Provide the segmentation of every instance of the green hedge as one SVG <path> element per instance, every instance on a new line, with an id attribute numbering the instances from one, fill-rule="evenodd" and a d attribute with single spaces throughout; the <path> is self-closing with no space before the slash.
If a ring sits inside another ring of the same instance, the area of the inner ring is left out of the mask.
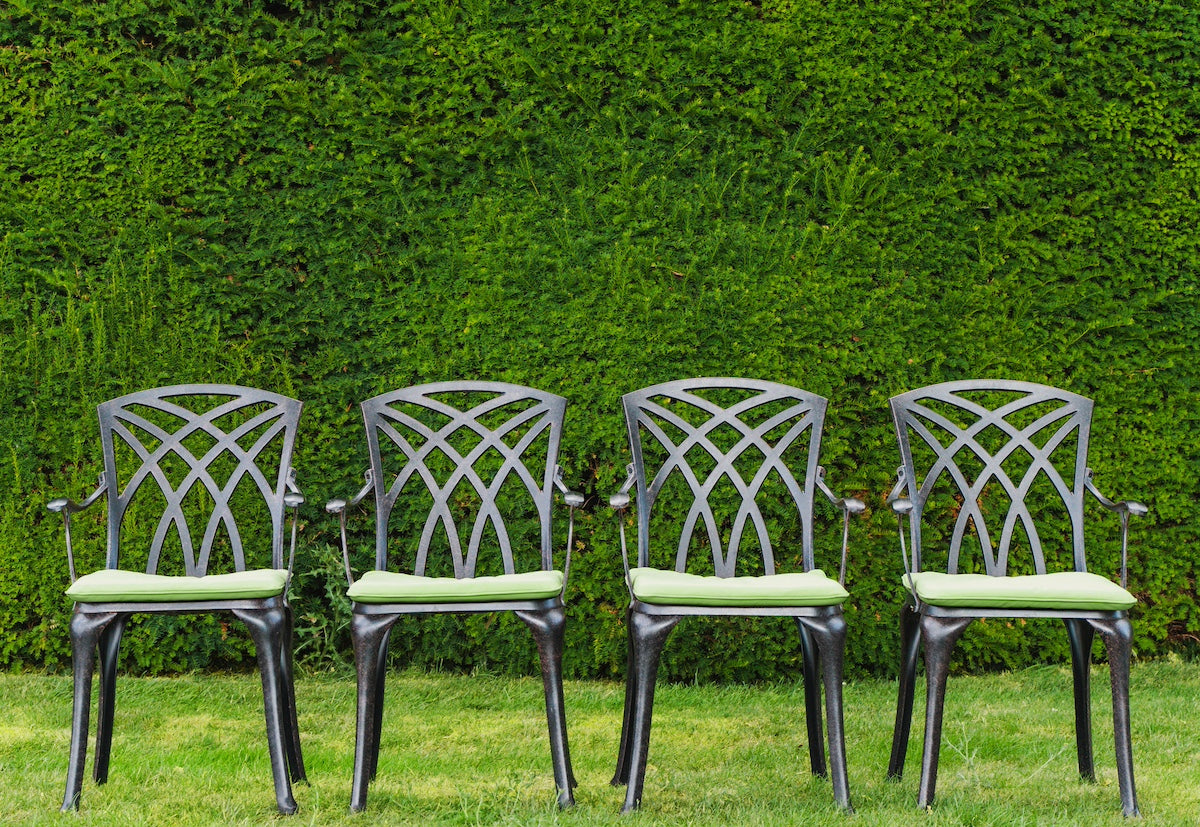
<path id="1" fill-rule="evenodd" d="M 0 13 L 0 516 L 0 665 L 62 665 L 68 657 L 61 525 L 43 506 L 52 496 L 85 494 L 100 467 L 94 405 L 127 390 L 186 381 L 231 381 L 284 391 L 307 400 L 298 464 L 308 502 L 297 569 L 300 656 L 317 665 L 347 657 L 346 614 L 333 525 L 319 503 L 356 489 L 366 456 L 355 403 L 394 386 L 453 378 L 505 379 L 570 397 L 563 461 L 571 484 L 587 493 L 571 585 L 568 672 L 595 677 L 623 674 L 623 594 L 614 520 L 602 503 L 619 482 L 626 459 L 619 395 L 652 382 L 697 375 L 741 375 L 793 383 L 832 399 L 824 456 L 832 486 L 869 503 L 869 517 L 851 528 L 850 674 L 894 670 L 899 566 L 894 521 L 882 504 L 898 461 L 885 401 L 899 391 L 951 378 L 1002 377 L 1048 382 L 1097 399 L 1093 461 L 1103 491 L 1149 502 L 1153 515 L 1134 524 L 1137 654 L 1155 656 L 1196 640 L 1198 378 L 1200 174 L 1200 11 L 1190 2 L 958 0 L 601 2 L 169 0 L 88 3 L 9 0 Z M 794 673 L 798 648 L 788 624 L 696 623 L 677 629 L 663 661 L 671 678 L 760 680 Z M 535 655 L 524 629 L 500 620 L 426 620 L 393 637 L 398 659 L 451 668 L 532 669 Z M 166 622 L 132 631 L 126 663 L 150 672 L 247 661 L 245 636 L 216 622 L 180 639 Z M 1067 653 L 1061 628 L 1014 629 L 991 622 L 972 631 L 958 650 L 962 668 L 1012 667 Z M 1097 571 L 1115 572 L 1117 523 L 1095 514 L 1090 558 Z M 102 544 L 98 517 L 78 527 L 83 556 L 96 563 Z M 830 513 L 821 548 L 832 562 L 838 529 Z M 370 545 L 366 515 L 353 525 L 356 546 Z"/>

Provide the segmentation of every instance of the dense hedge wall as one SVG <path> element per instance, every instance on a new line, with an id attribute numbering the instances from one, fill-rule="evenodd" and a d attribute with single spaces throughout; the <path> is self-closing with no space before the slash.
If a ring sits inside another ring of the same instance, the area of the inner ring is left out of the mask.
<path id="1" fill-rule="evenodd" d="M 599 504 L 619 482 L 626 454 L 618 401 L 623 391 L 686 375 L 743 375 L 792 383 L 832 398 L 824 456 L 832 485 L 869 502 L 869 517 L 851 528 L 850 674 L 889 673 L 895 664 L 898 561 L 894 522 L 882 504 L 897 462 L 885 399 L 898 391 L 950 378 L 1003 377 L 1049 382 L 1097 399 L 1093 465 L 1104 491 L 1149 502 L 1153 515 L 1134 525 L 1137 654 L 1151 657 L 1196 640 L 1198 378 L 1200 174 L 1200 10 L 1187 0 L 987 0 L 560 2 L 153 0 L 96 3 L 8 0 L 0 23 L 0 665 L 62 665 L 68 656 L 61 525 L 43 506 L 52 496 L 85 494 L 100 467 L 94 405 L 129 389 L 188 381 L 234 381 L 292 393 L 307 401 L 298 466 L 307 496 L 297 588 L 300 656 L 320 665 L 346 657 L 345 609 L 331 522 L 319 503 L 354 490 L 366 458 L 355 402 L 397 385 L 454 378 L 504 378 L 570 397 L 563 461 L 571 483 L 588 494 L 573 572 L 567 670 L 576 676 L 622 674 L 624 602 L 613 518 Z M 676 631 L 664 662 L 672 678 L 753 680 L 794 673 L 798 647 L 786 624 L 693 623 Z M 420 664 L 531 669 L 535 655 L 522 628 L 478 619 L 427 621 L 393 637 L 397 658 Z M 146 671 L 236 663 L 248 658 L 245 637 L 215 621 L 183 639 L 163 620 L 132 631 L 126 663 Z M 964 668 L 1012 667 L 1067 652 L 1061 628 L 976 627 L 958 650 Z M 1098 571 L 1115 571 L 1116 521 L 1094 514 L 1091 558 Z M 99 517 L 78 527 L 84 557 L 100 558 Z M 830 564 L 838 534 L 831 518 L 821 546 Z M 356 544 L 368 545 L 369 519 L 356 524 Z"/>

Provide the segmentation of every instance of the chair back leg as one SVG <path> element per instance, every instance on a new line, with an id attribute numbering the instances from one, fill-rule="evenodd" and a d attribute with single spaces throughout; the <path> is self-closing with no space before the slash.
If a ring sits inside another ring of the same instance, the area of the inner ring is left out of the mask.
<path id="1" fill-rule="evenodd" d="M 1069 618 L 1064 620 L 1069 636 L 1072 660 L 1077 758 L 1079 773 L 1082 779 L 1089 782 L 1095 782 L 1091 720 L 1090 687 L 1090 653 L 1094 637 L 1094 630 L 1085 619 Z"/>
<path id="2" fill-rule="evenodd" d="M 631 632 L 627 636 L 626 692 L 623 709 L 622 724 L 616 769 L 611 782 L 612 787 L 628 784 L 629 779 L 629 741 L 632 728 L 631 721 L 638 686 L 634 677 L 636 673 L 634 653 L 634 640 Z M 631 606 L 626 612 L 626 628 L 631 629 L 633 610 Z"/>
<path id="3" fill-rule="evenodd" d="M 803 680 L 805 696 L 805 711 L 811 773 L 824 778 L 827 774 L 821 716 L 821 693 L 819 677 L 820 659 L 818 650 L 803 620 L 796 618 L 801 642 Z"/>
<path id="4" fill-rule="evenodd" d="M 286 754 L 290 778 L 293 783 L 307 781 L 300 741 L 297 706 L 295 695 L 293 654 L 294 644 L 294 619 L 292 607 L 289 605 L 284 608 L 286 626 L 280 667 L 285 695 L 285 712 L 288 717 L 288 726 L 284 729 Z"/>
<path id="5" fill-rule="evenodd" d="M 115 703 L 116 677 L 121 639 L 129 614 L 117 615 L 101 634 L 98 646 L 100 682 L 97 709 L 97 723 L 93 777 L 97 784 L 103 784 L 107 782 L 110 761 Z"/>
<path id="6" fill-rule="evenodd" d="M 901 657 L 897 706 L 891 753 L 887 776 L 896 781 L 902 778 L 910 733 L 916 682 L 918 659 L 920 652 L 920 616 L 913 606 L 907 604 L 901 608 L 900 622 L 901 628 Z"/>

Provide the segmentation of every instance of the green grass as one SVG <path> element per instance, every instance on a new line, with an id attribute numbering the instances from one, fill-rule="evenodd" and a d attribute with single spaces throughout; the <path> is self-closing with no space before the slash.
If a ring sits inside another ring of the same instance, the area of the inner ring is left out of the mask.
<path id="1" fill-rule="evenodd" d="M 534 679 L 404 673 L 390 677 L 379 772 L 363 816 L 347 813 L 353 752 L 354 684 L 348 676 L 303 675 L 297 686 L 304 751 L 311 784 L 296 786 L 300 814 L 285 820 L 275 816 L 256 675 L 120 678 L 111 780 L 102 788 L 86 782 L 78 816 L 59 815 L 69 735 L 70 677 L 58 675 L 0 673 L 0 822 L 17 824 L 307 824 L 385 825 L 428 824 L 699 825 L 799 824 L 896 825 L 1122 825 L 1112 752 L 1107 671 L 1097 666 L 1093 685 L 1098 784 L 1085 784 L 1076 777 L 1069 671 L 1056 666 L 988 676 L 951 679 L 937 802 L 932 814 L 914 808 L 921 746 L 910 741 L 907 777 L 898 784 L 884 781 L 894 706 L 894 682 L 868 681 L 847 684 L 845 702 L 851 790 L 857 813 L 848 819 L 834 809 L 829 783 L 808 774 L 801 686 L 660 686 L 643 809 L 631 819 L 618 816 L 624 790 L 610 786 L 624 689 L 616 683 L 569 682 L 567 700 L 572 755 L 579 784 L 573 811 L 556 811 L 539 683 Z M 1137 664 L 1132 685 L 1135 765 L 1144 825 L 1195 825 L 1200 807 L 1200 666 L 1175 661 Z M 918 699 L 916 730 L 924 712 Z"/>

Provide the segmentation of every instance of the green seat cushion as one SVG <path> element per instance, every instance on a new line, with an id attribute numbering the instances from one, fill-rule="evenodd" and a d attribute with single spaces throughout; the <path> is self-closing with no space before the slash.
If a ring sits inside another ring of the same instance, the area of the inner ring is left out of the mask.
<path id="1" fill-rule="evenodd" d="M 373 570 L 365 573 L 350 587 L 347 594 L 353 601 L 370 604 L 468 602 L 535 600 L 549 598 L 559 595 L 563 587 L 563 572 L 555 570 L 469 578 L 429 577 L 384 571 Z"/>
<path id="2" fill-rule="evenodd" d="M 1137 604 L 1136 598 L 1125 589 L 1101 576 L 1086 572 L 1060 572 L 1041 575 L 1001 576 L 996 577 L 983 574 L 949 574 L 942 572 L 919 572 L 911 576 L 912 589 L 920 600 L 928 605 L 963 608 L 1034 609 L 1067 610 L 1126 610 Z"/>
<path id="3" fill-rule="evenodd" d="M 272 597 L 283 594 L 288 582 L 289 574 L 285 569 L 264 569 L 196 577 L 161 575 L 115 569 L 105 569 L 80 577 L 67 589 L 66 594 L 77 602 L 92 603 L 119 602 L 178 602 Z"/>
<path id="4" fill-rule="evenodd" d="M 636 600 L 652 604 L 727 607 L 817 606 L 839 605 L 848 597 L 848 592 L 835 580 L 828 577 L 819 569 L 801 573 L 789 573 L 764 576 L 719 577 L 698 575 L 651 568 L 634 568 L 629 573 L 630 588 Z"/>

